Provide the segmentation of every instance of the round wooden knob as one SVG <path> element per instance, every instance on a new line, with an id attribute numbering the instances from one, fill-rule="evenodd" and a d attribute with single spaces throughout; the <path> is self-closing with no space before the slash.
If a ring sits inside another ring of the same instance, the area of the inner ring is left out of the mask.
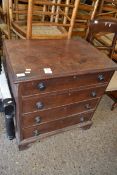
<path id="1" fill-rule="evenodd" d="M 100 81 L 104 81 L 104 75 L 100 74 L 98 77 L 99 82 Z"/>
<path id="2" fill-rule="evenodd" d="M 40 134 L 39 130 L 34 130 L 33 132 L 34 136 L 38 136 Z"/>
<path id="3" fill-rule="evenodd" d="M 85 107 L 87 109 L 91 109 L 91 105 L 90 104 L 86 104 Z"/>
<path id="4" fill-rule="evenodd" d="M 36 123 L 40 123 L 41 122 L 41 118 L 42 117 L 39 116 L 35 117 L 35 121 Z"/>
<path id="5" fill-rule="evenodd" d="M 44 104 L 41 102 L 37 102 L 36 105 L 37 109 L 43 109 L 44 108 Z"/>
<path id="6" fill-rule="evenodd" d="M 37 86 L 40 91 L 42 91 L 46 89 L 46 86 L 44 82 L 40 82 Z"/>
<path id="7" fill-rule="evenodd" d="M 82 115 L 80 118 L 80 122 L 84 122 L 84 117 Z"/>
<path id="8" fill-rule="evenodd" d="M 94 91 L 92 91 L 91 94 L 92 97 L 96 97 L 97 95 L 98 94 Z"/>

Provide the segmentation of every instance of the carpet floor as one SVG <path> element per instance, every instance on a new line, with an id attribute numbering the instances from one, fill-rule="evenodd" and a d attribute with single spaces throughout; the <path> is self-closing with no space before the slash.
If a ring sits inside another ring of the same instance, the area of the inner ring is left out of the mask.
<path id="1" fill-rule="evenodd" d="M 108 97 L 104 96 L 101 101 L 94 115 L 93 119 L 93 123 L 92 127 L 88 130 L 84 131 L 78 128 L 53 136 L 47 138 L 42 140 L 41 142 L 37 142 L 32 145 L 29 149 L 23 151 L 19 151 L 15 139 L 13 141 L 9 141 L 6 136 L 5 126 L 4 122 L 4 118 L 2 114 L 0 114 L 0 175 L 117 175 L 117 107 L 114 111 L 110 111 L 110 109 L 112 104 L 112 100 Z"/>

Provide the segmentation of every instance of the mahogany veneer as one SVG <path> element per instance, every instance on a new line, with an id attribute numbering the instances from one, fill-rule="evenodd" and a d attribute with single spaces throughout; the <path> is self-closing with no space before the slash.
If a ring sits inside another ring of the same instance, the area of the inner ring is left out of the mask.
<path id="1" fill-rule="evenodd" d="M 16 128 L 16 136 L 18 143 L 19 148 L 22 149 L 29 146 L 31 143 L 44 137 L 70 129 L 76 126 L 86 129 L 90 128 L 92 122 L 91 120 L 94 112 L 114 72 L 117 67 L 107 56 L 102 53 L 82 39 L 72 40 L 68 41 L 64 40 L 32 40 L 4 41 L 4 54 L 5 58 L 4 63 L 11 90 L 16 104 L 16 114 L 15 118 Z M 48 69 L 46 71 L 45 68 L 50 68 L 48 73 Z"/>

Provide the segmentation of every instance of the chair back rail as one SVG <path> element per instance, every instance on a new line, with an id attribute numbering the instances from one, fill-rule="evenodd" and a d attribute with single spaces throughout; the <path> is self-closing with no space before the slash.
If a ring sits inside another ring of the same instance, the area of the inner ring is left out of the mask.
<path id="1" fill-rule="evenodd" d="M 68 39 L 70 39 L 71 38 L 75 20 L 80 0 L 28 0 L 30 1 L 24 0 L 14 0 L 14 4 L 13 5 L 13 0 L 8 0 L 10 1 L 9 6 L 10 19 L 11 23 L 12 29 L 20 34 L 21 36 L 20 28 L 22 27 L 21 31 L 22 30 L 25 30 L 25 36 L 27 39 L 34 38 L 42 38 L 45 36 L 43 35 L 42 37 L 41 34 L 35 34 L 35 36 L 33 32 L 36 28 L 39 32 L 38 28 L 40 28 L 40 26 L 44 26 L 45 27 L 44 29 L 46 30 L 46 26 L 50 26 L 55 27 L 57 28 L 55 29 L 60 29 L 59 31 L 62 32 L 60 38 L 64 37 Z M 21 4 L 21 1 L 26 8 L 20 8 Z M 55 34 L 55 36 L 55 38 L 59 38 L 60 37 Z M 51 36 L 49 35 L 44 37 L 51 38 Z M 24 19 L 21 19 L 21 16 L 24 16 Z M 23 26 L 25 22 L 25 27 L 23 27 Z M 17 27 L 15 27 L 14 29 L 14 26 L 18 26 Z M 20 29 L 17 31 L 17 28 Z M 55 33 L 57 32 L 57 30 L 56 31 Z"/>
<path id="2" fill-rule="evenodd" d="M 107 19 L 108 17 L 111 18 L 115 18 L 117 15 L 117 1 L 115 0 L 100 0 L 99 6 L 98 10 L 97 17 L 102 18 L 103 18 Z"/>
<path id="3" fill-rule="evenodd" d="M 91 0 L 91 3 L 89 4 L 80 2 L 80 5 L 79 5 L 76 17 L 74 31 L 73 30 L 74 35 L 79 35 L 83 37 L 86 37 L 87 33 L 88 25 L 90 20 L 93 20 L 96 14 L 99 2 L 99 0 Z"/>
<path id="4" fill-rule="evenodd" d="M 92 44 L 94 44 L 94 39 L 96 39 L 100 44 L 101 42 L 101 46 L 97 46 L 98 49 L 104 50 L 108 50 L 109 52 L 109 57 L 112 58 L 113 58 L 113 55 L 115 51 L 115 49 L 117 38 L 117 19 L 97 19 L 92 21 L 91 20 L 89 27 L 89 32 L 87 37 L 87 41 L 91 43 Z M 113 33 L 113 35 L 111 45 L 110 44 L 108 45 L 104 45 L 104 42 L 100 40 L 100 35 L 99 35 L 101 32 L 101 37 L 105 35 L 106 34 Z"/>

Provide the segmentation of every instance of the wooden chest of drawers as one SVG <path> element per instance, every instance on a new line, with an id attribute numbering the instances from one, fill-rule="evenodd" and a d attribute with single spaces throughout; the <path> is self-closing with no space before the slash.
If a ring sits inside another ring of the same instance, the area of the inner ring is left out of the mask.
<path id="1" fill-rule="evenodd" d="M 67 41 L 63 40 L 39 40 L 28 41 L 24 40 L 18 41 L 5 41 L 4 46 L 4 57 L 5 55 L 4 63 L 11 90 L 16 104 L 16 113 L 15 120 L 16 134 L 19 148 L 23 148 L 27 146 L 31 143 L 44 137 L 63 131 L 70 129 L 77 126 L 86 129 L 90 127 L 92 123 L 91 119 L 96 108 L 114 72 L 117 67 L 108 57 L 100 52 L 85 41 L 81 39 L 76 40 Z"/>

